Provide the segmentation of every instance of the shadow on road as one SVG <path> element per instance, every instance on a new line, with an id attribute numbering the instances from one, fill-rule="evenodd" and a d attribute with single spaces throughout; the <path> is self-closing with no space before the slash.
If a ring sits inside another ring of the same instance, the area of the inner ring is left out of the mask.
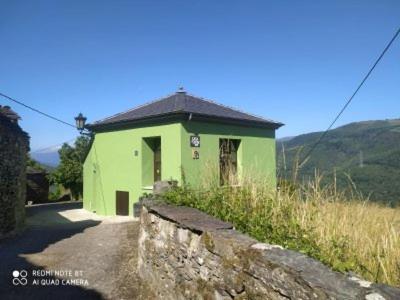
<path id="1" fill-rule="evenodd" d="M 61 240 L 71 237 L 76 234 L 83 232 L 86 228 L 98 225 L 100 221 L 89 220 L 72 222 L 58 214 L 65 210 L 81 208 L 83 203 L 70 203 L 44 204 L 27 208 L 27 224 L 31 219 L 36 221 L 32 223 L 39 225 L 31 225 L 18 235 L 6 238 L 0 241 L 0 299 L 101 299 L 101 295 L 93 290 L 86 289 L 82 286 L 64 285 L 60 282 L 59 285 L 42 285 L 40 284 L 50 283 L 58 278 L 52 276 L 32 278 L 32 270 L 43 270 L 43 267 L 34 265 L 27 261 L 23 256 L 29 254 L 40 253 L 49 246 Z M 21 271 L 26 269 L 28 282 L 26 285 L 18 284 L 13 284 L 13 270 Z M 33 279 L 39 279 L 39 285 L 32 285 Z M 72 249 L 66 249 L 68 252 Z"/>

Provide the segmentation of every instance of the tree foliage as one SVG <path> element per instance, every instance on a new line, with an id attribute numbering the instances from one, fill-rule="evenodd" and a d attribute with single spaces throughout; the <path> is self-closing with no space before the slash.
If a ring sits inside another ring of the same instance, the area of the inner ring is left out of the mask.
<path id="1" fill-rule="evenodd" d="M 53 171 L 51 178 L 52 182 L 56 184 L 61 184 L 65 188 L 71 190 L 71 196 L 75 199 L 79 199 L 82 197 L 83 187 L 83 164 L 88 151 L 90 146 L 90 138 L 83 136 L 79 136 L 75 142 L 73 147 L 65 142 L 59 151 L 60 161 L 59 166 Z"/>

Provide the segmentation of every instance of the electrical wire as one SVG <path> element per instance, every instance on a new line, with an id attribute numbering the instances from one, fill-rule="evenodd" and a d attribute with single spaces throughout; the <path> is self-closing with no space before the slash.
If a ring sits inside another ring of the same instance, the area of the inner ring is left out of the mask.
<path id="1" fill-rule="evenodd" d="M 328 132 L 333 126 L 349 105 L 360 89 L 364 84 L 383 57 L 400 33 L 400 28 L 398 28 L 398 29 L 392 38 L 386 46 L 378 58 L 363 79 L 354 92 L 345 104 L 331 123 L 328 127 L 321 135 L 314 145 L 311 148 L 305 156 L 301 163 L 299 165 L 300 168 L 305 162 L 307 162 L 310 157 L 312 153 L 322 140 L 328 133 Z"/>
<path id="2" fill-rule="evenodd" d="M 57 117 L 52 116 L 39 110 L 21 102 L 6 95 L 0 92 L 0 96 L 1 96 L 7 99 L 25 107 L 35 112 L 47 117 L 51 119 L 59 122 L 65 125 L 72 127 L 76 129 L 76 126 L 72 124 L 57 118 Z"/>

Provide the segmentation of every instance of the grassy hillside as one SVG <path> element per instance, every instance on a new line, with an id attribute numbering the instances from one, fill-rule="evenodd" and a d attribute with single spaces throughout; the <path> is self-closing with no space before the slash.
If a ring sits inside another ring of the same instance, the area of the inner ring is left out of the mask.
<path id="1" fill-rule="evenodd" d="M 307 163 L 299 170 L 297 178 L 301 180 L 313 178 L 316 170 L 324 174 L 327 182 L 331 182 L 336 171 L 338 189 L 345 189 L 350 183 L 349 176 L 364 196 L 369 196 L 371 200 L 396 204 L 400 204 L 400 119 L 393 120 L 369 121 L 353 123 L 337 128 L 329 132 L 325 138 L 314 151 Z M 303 158 L 322 133 L 317 132 L 298 136 L 286 141 L 278 141 L 277 146 L 278 168 L 281 175 L 289 179 L 293 178 L 297 157 Z"/>

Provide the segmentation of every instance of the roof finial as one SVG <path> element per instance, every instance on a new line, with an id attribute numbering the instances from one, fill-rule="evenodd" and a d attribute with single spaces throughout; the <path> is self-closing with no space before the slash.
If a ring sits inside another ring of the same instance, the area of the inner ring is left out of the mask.
<path id="1" fill-rule="evenodd" d="M 179 93 L 186 94 L 186 92 L 184 88 L 185 87 L 179 87 L 178 91 L 176 92 Z"/>

